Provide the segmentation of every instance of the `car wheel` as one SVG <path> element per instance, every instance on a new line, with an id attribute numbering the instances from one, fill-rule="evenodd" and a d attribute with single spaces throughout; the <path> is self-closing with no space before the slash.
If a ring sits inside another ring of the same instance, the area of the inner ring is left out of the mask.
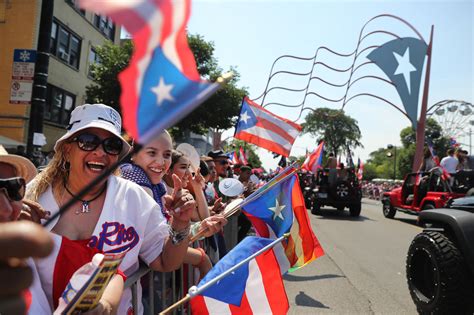
<path id="1" fill-rule="evenodd" d="M 349 207 L 350 215 L 353 217 L 358 217 L 360 215 L 361 211 L 361 204 L 355 204 L 357 205 L 352 205 Z"/>
<path id="2" fill-rule="evenodd" d="M 435 205 L 431 204 L 432 203 L 428 203 L 424 205 L 422 209 L 422 210 L 426 210 L 435 209 Z"/>
<path id="3" fill-rule="evenodd" d="M 438 232 L 424 232 L 417 235 L 412 242 L 408 251 L 406 263 L 406 272 L 408 285 L 411 296 L 420 314 L 459 314 L 464 313 L 466 305 L 466 294 L 468 291 L 468 273 L 462 256 L 458 248 L 444 235 Z"/>
<path id="4" fill-rule="evenodd" d="M 383 213 L 386 218 L 392 218 L 394 217 L 396 213 L 396 209 L 391 205 L 390 201 L 384 201 L 383 204 Z"/>
<path id="5" fill-rule="evenodd" d="M 320 206 L 321 208 L 320 204 L 319 204 L 316 202 L 314 202 L 311 209 L 311 213 L 315 215 L 320 214 Z"/>

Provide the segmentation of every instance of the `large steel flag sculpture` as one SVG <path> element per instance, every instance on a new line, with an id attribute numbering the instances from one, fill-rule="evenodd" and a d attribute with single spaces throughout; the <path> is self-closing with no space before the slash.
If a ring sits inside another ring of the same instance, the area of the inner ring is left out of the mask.
<path id="1" fill-rule="evenodd" d="M 375 49 L 366 57 L 375 63 L 388 77 L 394 84 L 408 116 L 411 121 L 414 128 L 417 126 L 417 118 L 420 88 L 423 66 L 428 47 L 425 42 L 415 38 L 401 38 L 390 41 Z"/>

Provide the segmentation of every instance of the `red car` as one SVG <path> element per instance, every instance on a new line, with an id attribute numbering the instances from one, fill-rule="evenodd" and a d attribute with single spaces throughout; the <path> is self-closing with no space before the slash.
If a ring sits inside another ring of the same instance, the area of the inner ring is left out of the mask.
<path id="1" fill-rule="evenodd" d="M 426 209 L 444 208 L 448 200 L 465 196 L 468 191 L 470 195 L 473 189 L 474 171 L 460 171 L 453 175 L 453 179 L 444 180 L 438 167 L 430 172 L 422 173 L 411 173 L 406 176 L 403 185 L 388 192 L 384 192 L 382 197 L 383 211 L 384 216 L 388 218 L 393 218 L 398 210 L 410 214 L 418 215 L 419 212 Z"/>

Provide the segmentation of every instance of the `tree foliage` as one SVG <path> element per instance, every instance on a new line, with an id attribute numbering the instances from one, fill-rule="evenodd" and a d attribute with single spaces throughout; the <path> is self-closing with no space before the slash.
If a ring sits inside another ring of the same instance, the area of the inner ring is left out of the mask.
<path id="1" fill-rule="evenodd" d="M 336 156 L 340 153 L 346 151 L 347 149 L 351 150 L 357 147 L 363 147 L 360 141 L 361 137 L 361 133 L 356 120 L 343 113 L 343 111 L 326 108 L 318 108 L 306 116 L 303 125 L 303 132 L 312 134 L 314 136 L 323 139 L 328 152 L 332 152 Z"/>
<path id="2" fill-rule="evenodd" d="M 247 93 L 245 88 L 236 87 L 239 79 L 239 74 L 236 69 L 231 67 L 235 77 L 205 102 L 186 117 L 175 125 L 171 130 L 174 136 L 178 138 L 188 130 L 199 134 L 205 134 L 209 128 L 224 130 L 234 126 L 240 111 L 241 100 Z M 86 88 L 86 96 L 87 102 L 100 103 L 105 103 L 120 111 L 119 101 L 121 89 L 118 80 L 118 74 L 127 67 L 133 50 L 133 43 L 129 40 L 125 40 L 121 46 L 116 46 L 111 43 L 107 43 L 100 47 L 95 47 L 100 62 L 92 66 L 92 73 L 95 83 Z M 214 43 L 206 42 L 201 35 L 188 35 L 188 41 L 189 45 L 195 56 L 198 71 L 203 78 L 214 81 L 224 72 L 219 66 L 214 54 Z"/>
<path id="3" fill-rule="evenodd" d="M 118 74 L 127 67 L 133 50 L 133 46 L 130 40 L 124 41 L 122 46 L 117 46 L 110 42 L 105 43 L 103 46 L 95 47 L 96 53 L 100 62 L 91 65 L 91 75 L 94 79 L 95 84 L 90 85 L 86 87 L 86 102 L 91 103 L 103 103 L 111 106 L 120 112 L 120 100 L 121 88 L 118 79 Z"/>
<path id="4" fill-rule="evenodd" d="M 416 146 L 416 136 L 415 132 L 411 126 L 401 129 L 400 138 L 403 147 L 397 147 L 396 158 L 396 179 L 403 179 L 405 175 L 412 172 L 412 165 L 415 154 Z M 366 171 L 369 169 L 375 173 L 374 178 L 393 178 L 393 162 L 394 156 L 390 157 L 387 157 L 387 153 L 392 150 L 384 148 L 379 148 L 379 149 L 371 153 L 369 158 L 364 168 L 364 178 L 369 178 Z M 442 128 L 434 119 L 428 118 L 426 122 L 426 129 L 425 131 L 426 139 L 431 142 L 436 153 L 440 159 L 444 157 L 450 143 L 450 139 L 446 137 L 442 136 Z"/>

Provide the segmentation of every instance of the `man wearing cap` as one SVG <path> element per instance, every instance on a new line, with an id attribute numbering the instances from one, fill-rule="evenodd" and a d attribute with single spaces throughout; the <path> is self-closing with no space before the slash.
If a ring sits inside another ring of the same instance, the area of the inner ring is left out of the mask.
<path id="1" fill-rule="evenodd" d="M 216 167 L 217 175 L 221 177 L 227 177 L 230 163 L 227 155 L 221 150 L 216 150 L 208 152 L 208 156 L 212 158 L 215 163 Z"/>

